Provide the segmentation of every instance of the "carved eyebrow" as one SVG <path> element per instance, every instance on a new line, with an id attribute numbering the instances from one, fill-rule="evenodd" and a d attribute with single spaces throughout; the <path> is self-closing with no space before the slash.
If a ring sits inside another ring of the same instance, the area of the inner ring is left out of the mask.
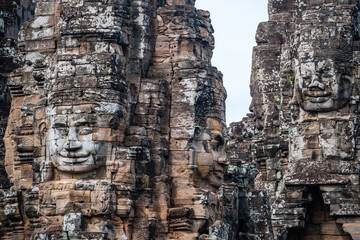
<path id="1" fill-rule="evenodd" d="M 81 135 L 85 135 L 93 133 L 93 129 L 88 127 L 84 127 L 86 128 L 81 129 L 78 134 Z"/>
<path id="2" fill-rule="evenodd" d="M 82 118 L 75 120 L 74 123 L 75 126 L 82 126 L 88 124 L 88 122 L 85 118 Z"/>
<path id="3" fill-rule="evenodd" d="M 53 128 L 57 128 L 66 127 L 67 126 L 66 123 L 62 122 L 55 122 L 52 127 Z"/>
<path id="4" fill-rule="evenodd" d="M 54 119 L 52 126 L 54 128 L 66 127 L 67 126 L 67 122 L 66 118 L 62 117 L 58 117 Z"/>

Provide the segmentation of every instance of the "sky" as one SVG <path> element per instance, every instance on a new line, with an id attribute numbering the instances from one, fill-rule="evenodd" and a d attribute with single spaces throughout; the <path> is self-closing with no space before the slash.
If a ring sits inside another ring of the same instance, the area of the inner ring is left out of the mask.
<path id="1" fill-rule="evenodd" d="M 212 24 L 215 30 L 215 46 L 214 55 L 212 61 L 212 65 L 218 68 L 223 74 L 224 85 L 227 90 L 226 112 L 227 124 L 234 122 L 239 121 L 249 113 L 249 108 L 251 101 L 249 84 L 250 84 L 251 65 L 252 55 L 252 48 L 256 45 L 255 36 L 257 25 L 261 22 L 268 20 L 267 7 L 268 0 L 196 0 L 196 8 L 210 11 Z"/>

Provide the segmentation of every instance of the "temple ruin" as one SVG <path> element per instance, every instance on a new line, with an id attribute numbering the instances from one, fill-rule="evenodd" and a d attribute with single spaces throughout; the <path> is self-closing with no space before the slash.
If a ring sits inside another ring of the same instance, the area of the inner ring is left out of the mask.
<path id="1" fill-rule="evenodd" d="M 269 21 L 259 24 L 254 48 L 250 90 L 252 98 L 249 114 L 240 121 L 226 125 L 225 110 L 226 91 L 223 85 L 222 74 L 211 63 L 214 40 L 209 12 L 195 8 L 195 0 L 0 0 L 0 239 L 9 240 L 99 239 L 120 240 L 182 239 L 191 240 L 360 240 L 360 163 L 356 160 L 360 152 L 360 83 L 360 0 L 268 0 Z"/>

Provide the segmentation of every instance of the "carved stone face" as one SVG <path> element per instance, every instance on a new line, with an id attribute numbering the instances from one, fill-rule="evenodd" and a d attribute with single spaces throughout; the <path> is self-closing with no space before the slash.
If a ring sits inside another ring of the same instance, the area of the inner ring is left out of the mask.
<path id="1" fill-rule="evenodd" d="M 84 173 L 89 172 L 99 167 L 99 155 L 104 156 L 107 150 L 111 144 L 111 138 L 110 134 L 111 130 L 110 124 L 118 109 L 118 104 L 103 106 L 91 104 L 82 104 L 84 105 L 55 107 L 49 111 L 50 125 L 47 142 L 48 155 L 49 159 L 52 163 L 59 171 L 69 173 Z M 108 114 L 103 114 L 105 112 Z"/>
<path id="2" fill-rule="evenodd" d="M 329 59 L 317 62 L 309 62 L 298 64 L 295 70 L 297 83 L 296 87 L 297 97 L 297 101 L 303 110 L 313 112 L 327 112 L 339 109 L 345 106 L 349 99 L 351 94 L 351 76 L 348 74 L 341 73 L 333 61 Z"/>
<path id="3" fill-rule="evenodd" d="M 225 141 L 223 132 L 223 128 L 222 124 L 218 121 L 214 119 L 209 118 L 207 121 L 207 125 L 205 130 L 198 133 L 193 143 L 194 148 L 196 153 L 196 162 L 198 169 L 198 171 L 202 178 L 207 179 L 210 185 L 216 188 L 220 187 L 223 174 L 223 165 L 227 164 L 225 149 Z"/>
<path id="4" fill-rule="evenodd" d="M 249 108 L 250 112 L 252 112 L 254 113 L 255 125 L 256 129 L 261 130 L 264 128 L 265 124 L 264 117 L 264 113 L 263 106 L 260 100 L 260 97 L 262 96 L 254 95 L 253 95 L 251 104 Z"/>
<path id="5" fill-rule="evenodd" d="M 52 162 L 57 169 L 64 172 L 87 172 L 93 170 L 96 166 L 95 161 L 96 145 L 92 138 L 93 133 L 93 129 L 85 119 L 80 118 L 75 114 L 70 114 L 67 119 L 65 118 L 57 118 L 52 122 L 49 136 L 50 136 L 53 141 L 48 142 Z"/>

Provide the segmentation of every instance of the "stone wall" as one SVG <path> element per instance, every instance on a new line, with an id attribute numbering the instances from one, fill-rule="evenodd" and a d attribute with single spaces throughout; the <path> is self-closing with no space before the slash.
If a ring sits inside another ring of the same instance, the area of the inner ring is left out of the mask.
<path id="1" fill-rule="evenodd" d="M 269 0 L 269 21 L 259 24 L 254 50 L 250 88 L 252 99 L 249 115 L 226 130 L 225 117 L 226 92 L 222 83 L 222 75 L 211 63 L 214 41 L 209 12 L 195 9 L 193 0 L 62 0 L 0 1 L 0 153 L 0 239 L 223 239 L 268 239 L 289 240 L 306 239 L 347 240 L 359 238 L 359 168 L 358 158 L 359 100 L 359 1 L 321 0 L 317 1 Z"/>
<path id="2" fill-rule="evenodd" d="M 205 239 L 228 238 L 231 226 L 223 217 L 222 213 L 225 208 L 222 183 L 227 164 L 225 153 L 226 136 L 225 111 L 226 92 L 222 84 L 222 74 L 210 64 L 214 45 L 213 32 L 208 12 L 195 9 L 194 1 L 172 0 L 163 1 L 145 0 L 140 1 L 36 0 L 32 4 L 25 2 L 17 3 L 18 17 L 5 19 L 10 25 L 10 20 L 18 19 L 10 37 L 14 43 L 13 66 L 7 59 L 5 73 L 12 101 L 6 98 L 7 114 L 10 111 L 5 137 L 6 154 L 5 158 L 6 180 L 11 188 L 2 187 L 0 202 L 1 239 Z M 24 13 L 34 5 L 34 17 L 30 20 Z"/>
<path id="3" fill-rule="evenodd" d="M 9 187 L 9 182 L 6 177 L 6 173 L 4 167 L 5 148 L 4 145 L 3 140 L 11 103 L 11 99 L 8 87 L 6 84 L 7 80 L 7 75 L 21 64 L 21 57 L 19 53 L 17 45 L 18 33 L 22 24 L 33 16 L 33 7 L 31 1 L 0 1 L 0 107 L 1 105 L 0 112 L 0 188 L 5 188 Z"/>
<path id="4" fill-rule="evenodd" d="M 238 123 L 231 124 L 230 133 L 231 138 L 228 154 L 230 161 L 240 164 L 255 163 L 259 171 L 253 184 L 244 189 L 248 205 L 247 209 L 249 217 L 245 224 L 253 227 L 241 230 L 240 234 L 248 239 L 358 239 L 359 234 L 358 211 L 359 207 L 358 130 L 358 80 L 358 40 L 358 1 L 275 1 L 269 0 L 269 21 L 259 24 L 256 36 L 257 45 L 254 49 L 251 82 L 252 101 L 250 109 L 253 113 Z"/>

